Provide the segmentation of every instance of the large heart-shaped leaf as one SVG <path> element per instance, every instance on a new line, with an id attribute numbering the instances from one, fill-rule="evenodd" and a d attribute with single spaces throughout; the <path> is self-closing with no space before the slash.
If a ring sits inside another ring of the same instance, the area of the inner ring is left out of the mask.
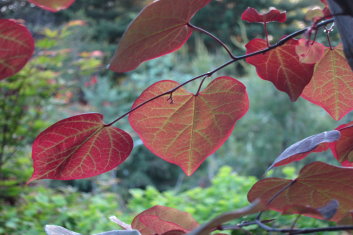
<path id="1" fill-rule="evenodd" d="M 34 49 L 34 41 L 31 34 L 26 27 L 20 24 L 13 20 L 0 19 L 0 80 L 6 78 L 15 74 L 22 69 L 32 56 Z"/>
<path id="2" fill-rule="evenodd" d="M 133 144 L 132 139 L 129 134 L 120 129 L 110 126 L 106 126 L 103 122 L 103 115 L 94 113 L 75 116 L 59 121 L 44 131 L 35 139 L 32 149 L 32 153 L 34 172 L 29 182 L 40 179 L 50 179 L 65 180 L 86 178 L 98 175 L 111 170 L 123 162 L 129 155 L 132 149 Z"/>
<path id="3" fill-rule="evenodd" d="M 305 88 L 303 92 L 302 97 L 313 103 L 318 105 L 325 109 L 335 120 L 339 120 L 345 116 L 349 111 L 353 110 L 353 72 L 348 64 L 343 52 L 342 47 L 338 46 L 332 50 L 330 48 L 326 48 L 324 55 L 321 59 L 315 66 L 315 70 L 312 78 L 309 84 Z"/>
<path id="4" fill-rule="evenodd" d="M 286 149 L 279 155 L 268 169 L 269 170 L 274 167 L 288 164 L 292 162 L 302 160 L 308 155 L 313 152 L 321 152 L 326 151 L 330 147 L 329 143 L 332 143 L 336 141 L 341 137 L 340 132 L 336 130 L 331 130 L 333 131 L 328 131 L 317 134 L 306 138 L 293 144 Z"/>
<path id="5" fill-rule="evenodd" d="M 128 27 L 121 40 L 110 65 L 110 69 L 116 72 L 126 72 L 135 69 L 140 63 L 172 52 L 180 48 L 188 39 L 192 33 L 192 28 L 189 27 L 188 24 L 194 14 L 210 2 L 210 0 L 156 0 L 142 10 L 133 22 Z"/>
<path id="6" fill-rule="evenodd" d="M 219 77 L 212 81 L 202 92 L 197 95 L 191 93 L 182 88 L 179 89 L 172 94 L 173 101 L 172 105 L 166 96 L 161 97 L 147 104 L 130 114 L 129 119 L 130 123 L 133 128 L 139 135 L 146 147 L 162 159 L 180 166 L 187 175 L 191 175 L 209 155 L 213 153 L 224 143 L 231 133 L 237 120 L 241 118 L 248 110 L 248 98 L 245 86 L 235 79 L 228 77 Z M 133 108 L 142 103 L 160 94 L 168 91 L 179 85 L 176 81 L 160 81 L 147 88 L 135 102 Z"/>
<path id="7" fill-rule="evenodd" d="M 292 39 L 281 46 L 277 47 L 266 53 L 250 57 L 246 59 L 247 62 L 255 66 L 258 74 L 262 79 L 270 81 L 275 85 L 278 90 L 286 92 L 292 101 L 295 101 L 301 94 L 305 86 L 309 83 L 313 73 L 314 65 L 301 63 L 296 52 L 296 47 L 298 44 L 298 40 Z M 260 39 L 252 39 L 246 46 L 248 54 L 259 50 L 267 48 L 267 44 L 266 40 Z"/>
<path id="8" fill-rule="evenodd" d="M 263 202 L 269 202 L 279 192 L 285 188 L 287 188 L 275 198 L 268 206 L 269 209 L 281 212 L 288 212 L 291 205 L 295 205 L 296 209 L 300 206 L 316 208 L 324 207 L 326 205 L 332 200 L 337 200 L 339 205 L 336 214 L 329 220 L 338 221 L 345 217 L 349 212 L 353 210 L 353 187 L 352 188 L 353 168 L 346 168 L 333 166 L 322 162 L 314 162 L 304 167 L 300 172 L 298 178 L 294 180 L 290 180 L 278 178 L 269 178 L 258 181 L 248 193 L 248 197 L 249 201 L 253 201 L 258 198 Z M 303 213 L 305 215 L 321 219 L 324 219 L 323 216 Z M 293 213 L 298 213 L 299 211 L 294 208 Z M 287 186 L 293 184 L 289 187 Z"/>
<path id="9" fill-rule="evenodd" d="M 143 235 L 159 234 L 163 234 L 169 232 L 174 234 L 182 232 L 185 233 L 192 230 L 198 226 L 198 224 L 192 217 L 189 213 L 183 212 L 173 208 L 162 206 L 155 206 L 151 208 L 144 211 L 135 217 L 131 225 L 132 228 L 137 230 Z"/>
<path id="10" fill-rule="evenodd" d="M 27 0 L 30 2 L 38 6 L 39 7 L 52 12 L 57 12 L 61 10 L 65 9 L 71 6 L 75 1 L 76 0 Z"/>

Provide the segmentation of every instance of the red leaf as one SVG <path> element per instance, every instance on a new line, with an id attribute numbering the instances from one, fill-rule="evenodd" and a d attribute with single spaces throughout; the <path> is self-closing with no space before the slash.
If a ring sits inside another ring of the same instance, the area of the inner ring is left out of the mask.
<path id="1" fill-rule="evenodd" d="M 315 66 L 314 74 L 309 84 L 305 88 L 303 92 L 302 97 L 315 104 L 320 106 L 326 110 L 335 120 L 339 120 L 345 116 L 349 112 L 353 109 L 353 72 L 348 64 L 341 47 L 337 47 L 333 50 L 326 48 L 324 55 L 320 61 Z"/>
<path id="2" fill-rule="evenodd" d="M 274 22 L 274 21 L 283 23 L 284 22 L 286 21 L 286 12 L 284 11 L 282 12 L 278 10 L 275 8 L 270 8 L 268 12 L 264 13 L 259 13 L 256 9 L 249 7 L 242 13 L 241 19 L 245 21 L 247 21 L 251 23 L 261 23 Z"/>
<path id="3" fill-rule="evenodd" d="M 144 211 L 135 217 L 131 224 L 132 228 L 137 230 L 143 235 L 162 234 L 173 231 L 182 231 L 185 233 L 192 230 L 198 226 L 198 224 L 192 217 L 189 213 L 183 212 L 173 208 L 162 206 L 155 206 L 151 208 Z"/>
<path id="4" fill-rule="evenodd" d="M 95 113 L 75 116 L 59 121 L 41 133 L 35 140 L 32 149 L 32 155 L 34 168 L 34 172 L 29 182 L 40 179 L 54 179 L 61 180 L 80 179 L 95 176 L 111 170 L 123 162 L 128 156 L 132 149 L 133 143 L 130 135 L 120 129 L 110 126 L 105 126 L 103 122 L 103 115 Z"/>
<path id="5" fill-rule="evenodd" d="M 53 12 L 57 12 L 61 10 L 66 9 L 72 5 L 75 1 L 76 0 L 27 0 L 30 2 L 43 9 Z"/>
<path id="6" fill-rule="evenodd" d="M 263 54 L 250 57 L 246 59 L 247 62 L 255 66 L 258 74 L 262 79 L 270 81 L 275 85 L 278 90 L 286 92 L 290 96 L 291 101 L 295 101 L 301 94 L 305 86 L 309 83 L 313 73 L 314 66 L 309 64 L 304 64 L 299 61 L 299 58 L 295 51 L 299 40 L 291 39 L 283 45 Z M 247 50 L 247 54 L 263 49 L 267 48 L 267 42 L 262 39 L 252 39 L 246 46 Z"/>
<path id="7" fill-rule="evenodd" d="M 298 177 L 292 185 L 281 193 L 268 206 L 268 208 L 277 211 L 282 212 L 288 209 L 291 205 L 304 206 L 315 208 L 323 207 L 329 203 L 333 199 L 338 201 L 339 206 L 336 214 L 330 220 L 335 221 L 339 221 L 348 213 L 353 210 L 353 197 L 348 195 L 353 195 L 353 187 L 350 187 L 353 176 L 353 168 L 346 168 L 333 166 L 322 162 L 314 162 L 304 167 L 301 171 Z M 248 194 L 249 201 L 253 201 L 258 198 L 264 202 L 269 202 L 278 192 L 294 181 L 278 178 L 268 178 L 259 181 L 254 185 Z M 308 214 L 303 214 L 315 218 L 324 219 L 323 216 Z"/>
<path id="8" fill-rule="evenodd" d="M 0 52 L 0 80 L 6 78 L 15 74 L 22 69 L 32 56 L 34 49 L 34 41 L 31 34 L 26 27 L 20 24 L 13 20 L 4 19 L 0 19 L 0 43 L 1 47 Z"/>
<path id="9" fill-rule="evenodd" d="M 140 63 L 172 52 L 180 48 L 188 39 L 192 33 L 192 29 L 187 25 L 196 12 L 198 11 L 210 2 L 210 0 L 158 0 L 153 2 L 142 10 L 135 20 L 132 22 L 124 34 L 115 53 L 110 65 L 110 69 L 116 72 L 126 72 L 135 69 Z"/>
<path id="10" fill-rule="evenodd" d="M 276 159 L 268 169 L 269 171 L 272 167 L 276 167 L 288 164 L 292 162 L 301 160 L 311 153 L 314 152 L 321 152 L 325 151 L 330 147 L 328 143 L 336 142 L 340 137 L 340 132 L 336 130 L 332 130 L 334 131 L 329 131 L 320 133 L 306 138 L 302 140 L 297 142 L 289 147 L 279 155 Z"/>
<path id="11" fill-rule="evenodd" d="M 146 147 L 150 149 L 154 154 L 167 161 L 180 166 L 187 175 L 192 175 L 195 171 L 207 157 L 213 153 L 224 143 L 231 133 L 237 120 L 241 118 L 248 110 L 248 99 L 245 86 L 235 79 L 228 77 L 219 77 L 214 80 L 197 96 L 181 88 L 174 92 L 172 96 L 174 101 L 172 105 L 165 97 L 161 97 L 147 104 L 130 114 L 129 119 L 130 123 L 133 128 L 139 135 Z M 176 81 L 160 81 L 147 88 L 135 102 L 133 108 L 147 100 L 170 90 L 179 85 Z"/>
<path id="12" fill-rule="evenodd" d="M 322 44 L 317 42 L 309 41 L 306 39 L 299 39 L 298 44 L 296 47 L 296 52 L 300 59 L 299 59 L 301 63 L 312 64 L 314 64 L 321 60 L 321 59 L 324 55 L 324 52 L 326 47 Z"/>
<path id="13" fill-rule="evenodd" d="M 341 138 L 336 142 L 331 145 L 331 150 L 336 159 L 344 166 L 353 166 L 353 144 L 352 146 L 353 140 L 353 121 L 348 123 L 340 126 L 335 130 L 339 130 L 341 134 Z"/>

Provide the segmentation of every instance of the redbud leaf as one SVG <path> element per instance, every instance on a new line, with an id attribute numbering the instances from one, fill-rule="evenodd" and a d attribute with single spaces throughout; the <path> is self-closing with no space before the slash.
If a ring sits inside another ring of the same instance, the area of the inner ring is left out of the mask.
<path id="1" fill-rule="evenodd" d="M 296 47 L 296 52 L 299 57 L 300 62 L 303 63 L 310 64 L 314 64 L 321 60 L 321 59 L 324 55 L 324 52 L 326 47 L 322 44 L 317 42 L 309 41 L 306 39 L 299 39 L 298 44 Z"/>
<path id="2" fill-rule="evenodd" d="M 288 164 L 292 162 L 301 160 L 311 153 L 314 152 L 319 152 L 326 151 L 329 147 L 329 143 L 335 142 L 335 141 L 339 140 L 340 136 L 340 132 L 336 130 L 331 130 L 333 131 L 328 131 L 313 135 L 295 143 L 283 151 L 276 159 L 268 169 L 269 170 L 274 167 L 278 167 L 279 166 Z"/>
<path id="3" fill-rule="evenodd" d="M 220 77 L 215 79 L 202 91 L 197 96 L 181 88 L 172 93 L 173 104 L 164 96 L 157 99 L 143 106 L 130 114 L 129 119 L 131 125 L 138 134 L 148 149 L 161 158 L 165 160 L 181 167 L 187 176 L 192 175 L 205 159 L 219 148 L 227 139 L 231 133 L 236 123 L 248 110 L 248 98 L 245 86 L 235 79 L 228 77 Z M 168 91 L 179 85 L 176 81 L 165 81 L 158 82 L 147 88 L 135 102 L 133 108 L 142 103 L 158 95 Z"/>
<path id="4" fill-rule="evenodd" d="M 0 80 L 6 78 L 15 74 L 22 69 L 25 65 L 31 58 L 34 51 L 34 41 L 31 34 L 26 27 L 17 22 L 13 20 L 4 19 L 0 19 L 0 46 L 1 44 L 0 53 Z"/>
<path id="5" fill-rule="evenodd" d="M 291 101 L 295 101 L 301 94 L 305 86 L 309 83 L 313 73 L 314 66 L 310 64 L 304 64 L 299 61 L 299 57 L 296 52 L 296 47 L 298 44 L 298 40 L 292 39 L 281 46 L 273 49 L 265 53 L 247 58 L 246 61 L 256 67 L 257 74 L 261 78 L 272 82 L 278 90 L 286 92 L 290 96 Z M 247 54 L 263 49 L 267 48 L 267 42 L 262 39 L 252 39 L 246 46 L 247 50 Z"/>
<path id="6" fill-rule="evenodd" d="M 335 120 L 339 120 L 345 116 L 349 112 L 353 109 L 353 72 L 348 64 L 341 47 L 337 47 L 332 50 L 330 48 L 326 48 L 324 55 L 320 61 L 316 63 L 313 76 L 309 84 L 305 88 L 303 92 L 302 97 L 315 104 L 320 106 L 326 110 Z"/>
<path id="7" fill-rule="evenodd" d="M 132 149 L 133 144 L 132 139 L 129 134 L 120 129 L 110 126 L 106 126 L 103 122 L 103 115 L 96 113 L 91 113 L 71 117 L 60 121 L 51 126 L 41 133 L 35 140 L 32 147 L 32 153 L 34 172 L 29 182 L 40 179 L 53 179 L 62 180 L 79 179 L 91 177 L 104 173 L 113 169 L 123 162 L 129 155 Z"/>
<path id="8" fill-rule="evenodd" d="M 30 2 L 43 9 L 53 12 L 58 12 L 58 11 L 66 9 L 72 5 L 75 1 L 76 0 L 27 0 Z"/>
<path id="9" fill-rule="evenodd" d="M 116 72 L 126 72 L 134 69 L 143 62 L 172 52 L 180 48 L 188 39 L 191 35 L 193 30 L 187 25 L 196 12 L 198 11 L 210 2 L 210 0 L 158 0 L 153 2 L 142 10 L 132 23 L 130 24 L 119 43 L 118 47 L 113 57 L 110 65 L 110 69 Z"/>
<path id="10" fill-rule="evenodd" d="M 163 234 L 168 232 L 177 231 L 182 231 L 185 233 L 194 229 L 199 225 L 192 217 L 189 213 L 180 211 L 176 209 L 168 207 L 158 205 L 144 211 L 136 216 L 133 220 L 131 226 L 134 229 L 138 230 L 142 235 L 159 234 Z"/>
<path id="11" fill-rule="evenodd" d="M 268 12 L 264 13 L 259 13 L 256 9 L 249 7 L 242 13 L 241 18 L 242 20 L 247 21 L 251 23 L 261 23 L 274 22 L 274 21 L 283 23 L 284 22 L 286 21 L 286 12 L 284 11 L 280 11 L 275 8 L 270 8 Z"/>
<path id="12" fill-rule="evenodd" d="M 324 207 L 326 205 L 332 200 L 337 200 L 339 205 L 336 214 L 329 220 L 334 221 L 339 221 L 348 213 L 353 210 L 353 197 L 349 196 L 353 194 L 353 187 L 350 186 L 353 176 L 353 168 L 338 167 L 321 162 L 314 162 L 307 165 L 300 171 L 298 178 L 294 180 L 290 180 L 278 178 L 267 178 L 257 182 L 248 193 L 248 200 L 253 201 L 258 198 L 263 202 L 269 202 L 280 191 L 287 187 L 284 191 L 277 196 L 274 200 L 267 205 L 268 209 L 274 210 L 279 212 L 288 211 L 289 205 L 306 206 L 316 208 Z M 308 214 L 308 216 L 320 219 L 326 219 L 321 215 Z M 292 185 L 288 187 L 289 184 L 293 184 Z"/>
<path id="13" fill-rule="evenodd" d="M 341 125 L 335 129 L 341 132 L 341 138 L 336 142 L 331 145 L 331 150 L 335 158 L 344 166 L 353 166 L 353 146 L 352 144 L 353 140 L 353 122 L 349 122 L 349 123 Z"/>

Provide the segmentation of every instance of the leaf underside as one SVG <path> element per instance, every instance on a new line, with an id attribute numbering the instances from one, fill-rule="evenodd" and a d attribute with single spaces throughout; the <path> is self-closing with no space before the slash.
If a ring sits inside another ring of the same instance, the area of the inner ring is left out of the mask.
<path id="1" fill-rule="evenodd" d="M 341 47 L 337 47 L 334 49 L 326 48 L 324 55 L 320 61 L 315 66 L 315 70 L 312 78 L 309 84 L 305 88 L 303 92 L 302 97 L 315 104 L 320 106 L 324 109 L 336 120 L 340 120 L 349 112 L 353 109 L 353 72 L 348 64 Z"/>
<path id="2" fill-rule="evenodd" d="M 241 118 L 248 110 L 248 98 L 245 86 L 235 79 L 228 77 L 219 77 L 214 80 L 197 96 L 187 91 L 183 87 L 172 93 L 173 104 L 172 105 L 166 96 L 161 97 L 147 104 L 130 114 L 129 121 L 134 130 L 136 131 L 144 143 L 154 154 L 167 161 L 180 166 L 187 175 L 193 174 L 196 170 L 207 157 L 213 153 L 224 143 L 231 133 L 237 120 Z M 176 81 L 160 81 L 147 88 L 135 102 L 132 108 L 158 95 L 168 91 L 179 85 Z"/>

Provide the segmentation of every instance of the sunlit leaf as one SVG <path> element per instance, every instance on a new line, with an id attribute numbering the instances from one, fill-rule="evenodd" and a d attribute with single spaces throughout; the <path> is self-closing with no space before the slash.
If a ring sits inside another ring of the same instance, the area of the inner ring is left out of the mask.
<path id="1" fill-rule="evenodd" d="M 340 131 L 334 130 L 320 133 L 306 138 L 290 146 L 279 155 L 268 169 L 269 170 L 274 167 L 288 164 L 292 162 L 301 160 L 311 153 L 314 152 L 319 152 L 326 151 L 330 146 L 326 143 L 331 143 L 339 140 L 340 136 Z"/>
<path id="2" fill-rule="evenodd" d="M 153 2 L 142 10 L 135 20 L 130 24 L 119 43 L 117 50 L 110 64 L 110 69 L 116 72 L 126 72 L 135 69 L 140 63 L 172 52 L 180 48 L 188 39 L 192 33 L 192 29 L 187 25 L 196 12 L 198 11 L 210 2 L 210 0 L 158 0 Z"/>
<path id="3" fill-rule="evenodd" d="M 71 6 L 75 1 L 76 0 L 27 0 L 30 2 L 43 9 L 53 12 L 57 12 L 61 10 L 65 9 Z"/>
<path id="4" fill-rule="evenodd" d="M 298 40 L 292 39 L 279 47 L 277 47 L 266 53 L 250 57 L 246 59 L 247 62 L 255 66 L 258 74 L 262 79 L 270 81 L 275 85 L 278 90 L 286 92 L 292 101 L 295 101 L 301 94 L 305 86 L 309 83 L 312 76 L 314 66 L 310 64 L 304 64 L 299 61 L 299 57 L 296 52 L 296 47 L 298 44 Z M 247 54 L 263 49 L 267 48 L 267 42 L 262 39 L 252 39 L 246 46 L 247 50 Z"/>
<path id="5" fill-rule="evenodd" d="M 130 114 L 129 120 L 132 127 L 137 132 L 147 148 L 161 158 L 176 165 L 180 166 L 187 175 L 192 175 L 194 172 L 207 157 L 216 151 L 227 139 L 231 133 L 237 120 L 241 118 L 248 110 L 248 99 L 245 86 L 235 79 L 228 77 L 219 77 L 214 80 L 197 96 L 181 88 L 174 92 L 172 96 L 173 104 L 168 100 L 166 96 L 159 98 L 147 104 Z M 162 93 L 166 92 L 179 85 L 176 81 L 160 81 L 147 88 L 136 101 L 133 106 L 134 107 Z"/>
<path id="6" fill-rule="evenodd" d="M 326 48 L 324 55 L 320 61 L 315 66 L 314 74 L 309 84 L 305 88 L 303 92 L 302 97 L 313 103 L 318 105 L 325 109 L 335 120 L 339 120 L 345 116 L 349 112 L 353 109 L 353 73 L 350 68 L 344 55 L 341 47 L 337 47 L 334 49 Z"/>
<path id="7" fill-rule="evenodd" d="M 123 162 L 129 155 L 132 149 L 133 144 L 130 135 L 120 129 L 110 126 L 106 126 L 103 122 L 103 118 L 102 114 L 92 113 L 75 116 L 59 121 L 41 133 L 36 139 L 33 144 L 32 153 L 34 172 L 29 182 L 40 179 L 51 179 L 64 180 L 85 178 L 95 176 L 111 170 Z"/>
<path id="8" fill-rule="evenodd" d="M 329 220 L 338 221 L 345 217 L 349 212 L 353 210 L 353 197 L 349 196 L 353 194 L 352 180 L 353 176 L 353 168 L 347 168 L 334 166 L 321 162 L 315 162 L 305 166 L 301 171 L 298 178 L 293 181 L 279 178 L 268 178 L 258 181 L 252 188 L 248 194 L 249 201 L 253 201 L 258 198 L 263 202 L 269 203 L 268 208 L 277 211 L 282 212 L 288 209 L 291 205 L 302 206 L 317 208 L 323 207 L 328 204 L 330 200 L 337 200 L 339 206 L 335 215 Z M 320 219 L 324 219 L 323 216 L 303 213 L 305 215 Z M 281 193 L 269 204 L 270 200 L 283 189 L 286 189 Z"/>
<path id="9" fill-rule="evenodd" d="M 22 69 L 32 56 L 34 49 L 34 41 L 31 34 L 26 27 L 19 23 L 13 20 L 4 19 L 0 19 L 0 80 L 6 78 L 15 74 Z"/>
<path id="10" fill-rule="evenodd" d="M 182 231 L 185 233 L 197 227 L 198 223 L 194 220 L 190 214 L 178 210 L 173 208 L 162 206 L 155 206 L 151 208 L 144 211 L 135 217 L 131 224 L 132 228 L 137 230 L 143 235 L 159 234 L 163 234 L 169 232 L 175 234 L 176 231 Z"/>
<path id="11" fill-rule="evenodd" d="M 249 7 L 242 13 L 241 18 L 242 20 L 247 21 L 251 23 L 264 23 L 276 21 L 277 22 L 281 22 L 281 23 L 286 21 L 286 12 L 284 11 L 282 12 L 278 10 L 275 8 L 270 8 L 268 12 L 263 13 L 259 13 L 256 9 Z"/>

